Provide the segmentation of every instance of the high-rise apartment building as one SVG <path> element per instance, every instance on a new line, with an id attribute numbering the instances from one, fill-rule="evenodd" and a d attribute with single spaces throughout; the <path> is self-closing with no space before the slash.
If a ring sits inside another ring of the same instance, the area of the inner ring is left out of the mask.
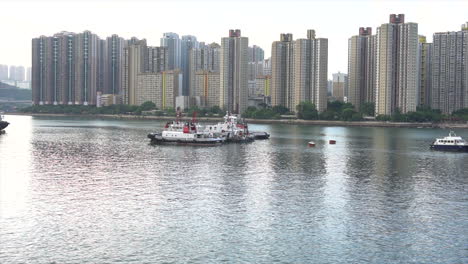
<path id="1" fill-rule="evenodd" d="M 53 55 L 52 48 L 53 38 L 44 36 L 41 36 L 32 40 L 32 82 L 33 104 L 49 104 L 56 100 L 52 88 L 52 77 L 51 73 L 52 67 L 52 59 Z"/>
<path id="2" fill-rule="evenodd" d="M 257 77 L 258 76 L 263 75 L 263 69 L 264 53 L 263 49 L 258 46 L 254 45 L 251 47 L 249 47 L 249 52 L 248 73 L 248 77 L 250 81 L 255 81 Z"/>
<path id="3" fill-rule="evenodd" d="M 219 58 L 220 48 L 219 44 L 213 43 L 206 46 L 202 41 L 197 48 L 190 49 L 188 59 L 188 74 L 184 75 L 184 79 L 188 79 L 189 83 L 189 96 L 197 96 L 195 90 L 196 83 L 196 79 L 195 75 L 202 71 L 211 72 L 215 72 L 219 73 Z"/>
<path id="4" fill-rule="evenodd" d="M 32 40 L 32 79 L 33 103 L 38 104 L 69 104 L 96 105 L 96 93 L 101 89 L 102 61 L 100 60 L 102 51 L 102 44 L 98 36 L 87 30 L 82 33 L 76 34 L 68 32 L 62 32 L 50 37 L 42 36 Z"/>
<path id="5" fill-rule="evenodd" d="M 181 42 L 179 38 L 179 35 L 175 33 L 169 32 L 170 33 L 165 33 L 163 34 L 163 38 L 160 39 L 160 46 L 163 47 L 167 47 L 168 51 L 168 70 L 180 69 L 181 67 Z"/>
<path id="6" fill-rule="evenodd" d="M 270 75 L 271 77 L 272 73 L 271 58 L 270 58 L 263 60 L 263 75 Z"/>
<path id="7" fill-rule="evenodd" d="M 8 66 L 6 65 L 0 65 L 0 80 L 7 80 L 8 78 Z"/>
<path id="8" fill-rule="evenodd" d="M 295 92 L 294 97 L 294 105 L 298 105 L 304 101 L 309 101 L 316 105 L 316 109 L 320 112 L 326 111 L 327 105 L 327 85 L 328 63 L 328 38 L 315 38 L 315 30 L 307 30 L 307 39 L 296 39 L 294 47 L 294 88 Z"/>
<path id="9" fill-rule="evenodd" d="M 75 65 L 76 57 L 76 42 L 75 40 L 76 34 L 69 32 L 61 32 L 53 35 L 53 51 L 54 55 L 53 60 L 53 70 L 54 74 L 53 83 L 54 97 L 53 104 L 74 104 L 76 96 L 75 89 L 76 85 L 75 81 L 76 77 L 76 63 Z"/>
<path id="10" fill-rule="evenodd" d="M 16 77 L 16 66 L 12 65 L 10 65 L 9 68 L 9 72 L 8 79 L 12 81 L 15 81 Z"/>
<path id="11" fill-rule="evenodd" d="M 182 77 L 178 69 L 174 71 L 165 71 L 157 73 L 146 72 L 137 74 L 136 78 L 135 97 L 135 102 L 132 104 L 140 105 L 147 101 L 152 101 L 160 109 L 175 108 L 175 98 L 179 95 L 179 91 L 182 89 L 181 84 Z"/>
<path id="12" fill-rule="evenodd" d="M 418 86 L 419 96 L 419 105 L 424 106 L 430 106 L 431 104 L 432 75 L 432 58 L 433 44 L 426 42 L 426 36 L 419 36 L 418 50 L 419 54 L 419 59 L 418 57 L 419 65 L 418 82 L 419 88 Z"/>
<path id="13" fill-rule="evenodd" d="M 9 78 L 7 79 L 14 81 L 20 81 L 20 82 L 25 80 L 25 68 L 22 66 L 15 66 L 11 65 L 9 69 Z"/>
<path id="14" fill-rule="evenodd" d="M 103 86 L 102 90 L 103 94 L 112 94 L 116 95 L 121 93 L 121 86 L 122 82 L 123 70 L 122 64 L 123 60 L 124 52 L 123 52 L 127 42 L 122 38 L 117 35 L 113 35 L 110 37 L 108 37 L 104 43 L 103 52 L 103 67 L 104 67 L 102 72 L 103 76 Z"/>
<path id="15" fill-rule="evenodd" d="M 254 45 L 251 47 L 249 47 L 249 59 L 248 57 L 249 62 L 263 62 L 264 58 L 264 51 L 261 47 Z"/>
<path id="16" fill-rule="evenodd" d="M 271 66 L 271 102 L 273 106 L 278 106 L 280 105 L 286 107 L 292 111 L 296 109 L 295 101 L 294 78 L 294 43 L 292 34 L 280 34 L 280 41 L 276 41 L 272 43 Z"/>
<path id="17" fill-rule="evenodd" d="M 359 35 L 351 37 L 348 41 L 348 82 L 347 101 L 355 106 L 356 110 L 359 110 L 362 104 L 366 102 L 375 102 L 375 89 L 376 67 L 375 61 L 376 59 L 376 39 L 375 35 L 372 35 L 372 29 L 369 27 L 365 28 L 361 27 L 359 30 Z"/>
<path id="18" fill-rule="evenodd" d="M 221 46 L 217 43 L 212 43 L 210 44 L 205 46 L 206 48 L 206 53 L 205 51 L 206 57 L 206 70 L 213 72 L 220 72 L 220 58 Z"/>
<path id="19" fill-rule="evenodd" d="M 332 95 L 334 99 L 338 101 L 345 102 L 346 96 L 346 87 L 348 84 L 348 75 L 343 73 L 337 72 L 339 73 L 332 74 L 333 78 L 332 91 Z"/>
<path id="20" fill-rule="evenodd" d="M 246 110 L 248 102 L 248 37 L 241 37 L 241 31 L 237 29 L 229 31 L 229 37 L 222 38 L 221 48 L 220 65 L 220 107 L 225 109 L 233 113 L 241 114 Z"/>
<path id="21" fill-rule="evenodd" d="M 257 78 L 256 77 L 263 74 L 263 62 L 248 62 L 248 79 L 249 81 L 253 81 Z"/>
<path id="22" fill-rule="evenodd" d="M 31 67 L 28 67 L 26 73 L 26 80 L 27 82 L 31 82 Z"/>
<path id="23" fill-rule="evenodd" d="M 333 81 L 332 80 L 328 80 L 327 83 L 327 96 L 332 96 Z"/>
<path id="24" fill-rule="evenodd" d="M 405 23 L 403 14 L 396 15 L 392 14 L 390 17 L 390 23 L 384 24 L 377 28 L 377 37 L 376 78 L 376 115 L 392 115 L 397 109 L 403 113 L 415 111 L 418 103 L 418 47 L 418 25 L 415 23 Z"/>
<path id="25" fill-rule="evenodd" d="M 82 89 L 77 88 L 79 78 L 77 68 L 79 67 L 77 63 L 78 55 L 77 34 L 69 32 L 60 32 L 51 37 L 43 36 L 32 40 L 32 59 L 31 82 L 34 104 L 85 104 L 81 97 L 77 97 L 77 93 L 81 94 Z"/>
<path id="26" fill-rule="evenodd" d="M 271 87 L 271 75 L 264 75 L 260 76 L 257 76 L 256 80 L 255 95 L 256 96 L 270 97 Z"/>
<path id="27" fill-rule="evenodd" d="M 148 47 L 147 54 L 147 66 L 145 72 L 151 72 L 156 73 L 166 71 L 168 71 L 169 56 L 167 47 Z"/>
<path id="28" fill-rule="evenodd" d="M 308 101 L 312 102 L 320 112 L 326 110 L 327 106 L 327 85 L 328 63 L 328 39 L 315 37 L 315 30 L 307 30 L 307 38 L 303 39 L 292 40 L 292 34 L 281 34 L 281 41 L 273 43 L 272 50 L 271 64 L 272 72 L 272 80 L 271 93 L 273 106 L 280 105 L 284 106 L 294 111 L 301 102 Z"/>
<path id="29" fill-rule="evenodd" d="M 70 104 L 97 105 L 97 92 L 106 98 L 123 98 L 116 101 L 134 105 L 139 103 L 142 97 L 138 95 L 138 75 L 145 73 L 155 73 L 168 72 L 169 55 L 167 47 L 148 47 L 145 40 L 134 38 L 126 40 L 116 35 L 101 40 L 98 36 L 88 31 L 78 34 L 67 32 L 58 33 L 51 37 L 42 36 L 32 40 L 33 57 L 32 74 L 33 102 L 37 104 Z M 177 73 L 177 82 L 182 84 L 181 74 Z M 179 95 L 182 93 L 178 90 L 172 94 Z M 171 71 L 167 76 L 171 76 L 175 73 Z"/>
<path id="30" fill-rule="evenodd" d="M 199 48 L 199 44 L 196 37 L 189 35 L 185 35 L 187 36 L 182 36 L 181 45 L 181 69 L 183 76 L 183 84 L 182 89 L 184 97 L 185 96 L 189 96 L 190 94 L 190 72 L 189 74 L 190 68 L 190 51 L 194 49 L 198 49 Z"/>
<path id="31" fill-rule="evenodd" d="M 99 58 L 102 51 L 100 48 L 100 40 L 98 36 L 89 31 L 85 31 L 76 35 L 75 36 L 75 42 L 76 46 L 75 53 L 75 70 L 76 74 L 75 83 L 75 104 L 92 105 L 96 105 L 96 99 L 97 91 L 103 87 L 99 87 L 99 71 L 100 63 Z"/>
<path id="32" fill-rule="evenodd" d="M 208 107 L 219 106 L 220 96 L 220 72 L 212 72 L 203 70 L 195 73 L 194 84 L 193 96 L 200 98 L 200 105 L 203 107 Z"/>
<path id="33" fill-rule="evenodd" d="M 432 90 L 431 94 L 432 100 L 432 109 L 440 109 L 445 114 L 450 114 L 454 111 L 468 107 L 468 23 L 462 25 L 462 31 L 454 32 L 435 33 L 433 36 L 432 86 Z"/>
<path id="34" fill-rule="evenodd" d="M 124 49 L 122 79 L 122 87 L 123 101 L 125 104 L 136 105 L 138 101 L 136 91 L 138 83 L 138 79 L 137 78 L 138 74 L 144 73 L 147 66 L 147 51 L 148 51 L 146 41 L 145 39 L 141 40 L 133 39 L 128 46 Z"/>

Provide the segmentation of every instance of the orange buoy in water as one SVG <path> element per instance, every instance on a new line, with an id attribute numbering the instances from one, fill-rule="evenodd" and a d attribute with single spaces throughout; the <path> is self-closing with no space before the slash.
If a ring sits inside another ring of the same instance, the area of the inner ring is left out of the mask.
<path id="1" fill-rule="evenodd" d="M 336 144 L 336 140 L 329 140 L 329 144 Z"/>
<path id="2" fill-rule="evenodd" d="M 309 143 L 308 141 L 308 146 L 311 147 L 315 147 L 315 142 L 311 141 Z"/>

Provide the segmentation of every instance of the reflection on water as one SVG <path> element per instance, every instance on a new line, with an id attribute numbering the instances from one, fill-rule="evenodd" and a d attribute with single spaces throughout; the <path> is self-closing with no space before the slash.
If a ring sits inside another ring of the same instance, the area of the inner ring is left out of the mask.
<path id="1" fill-rule="evenodd" d="M 85 263 L 111 263 L 119 261 L 126 263 L 147 263 L 172 262 L 209 263 L 230 262 L 263 263 L 279 262 L 312 263 L 466 263 L 468 205 L 466 197 L 468 154 L 435 152 L 428 150 L 428 144 L 437 136 L 445 135 L 447 131 L 427 129 L 358 128 L 276 125 L 251 125 L 252 130 L 266 130 L 272 135 L 270 140 L 238 145 L 226 145 L 208 148 L 198 147 L 150 146 L 145 134 L 161 126 L 161 122 L 6 116 L 12 124 L 0 139 L 0 263 Z M 310 139 L 318 143 L 314 149 L 306 146 Z M 337 145 L 328 145 L 330 139 L 337 140 Z M 468 137 L 467 131 L 457 131 L 463 136 Z"/>

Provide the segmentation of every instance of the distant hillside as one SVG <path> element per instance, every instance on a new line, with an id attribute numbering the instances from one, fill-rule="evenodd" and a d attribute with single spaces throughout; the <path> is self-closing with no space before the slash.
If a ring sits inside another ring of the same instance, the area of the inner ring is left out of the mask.
<path id="1" fill-rule="evenodd" d="M 14 89 L 18 89 L 18 87 L 9 85 L 5 83 L 1 82 L 0 83 L 0 89 L 7 89 L 9 88 Z"/>
<path id="2" fill-rule="evenodd" d="M 15 101 L 32 100 L 32 90 L 26 89 L 22 89 L 0 82 L 0 100 L 11 100 Z"/>

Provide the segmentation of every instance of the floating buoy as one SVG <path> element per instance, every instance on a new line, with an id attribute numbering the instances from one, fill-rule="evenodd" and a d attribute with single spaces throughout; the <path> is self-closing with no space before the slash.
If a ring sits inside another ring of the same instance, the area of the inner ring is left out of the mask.
<path id="1" fill-rule="evenodd" d="M 329 140 L 329 144 L 336 144 L 336 140 Z"/>
<path id="2" fill-rule="evenodd" d="M 311 147 L 315 147 L 315 142 L 311 141 L 309 143 L 308 141 L 308 146 Z"/>

